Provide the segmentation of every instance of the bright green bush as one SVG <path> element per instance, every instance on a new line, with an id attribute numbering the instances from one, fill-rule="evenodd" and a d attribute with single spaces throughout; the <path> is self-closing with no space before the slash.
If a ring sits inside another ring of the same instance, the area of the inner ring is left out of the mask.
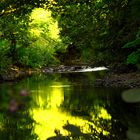
<path id="1" fill-rule="evenodd" d="M 38 46 L 33 46 L 35 47 L 29 47 L 23 48 L 25 47 L 19 47 L 17 52 L 18 52 L 19 63 L 24 66 L 26 66 L 34 68 L 40 68 L 47 65 L 56 63 L 56 61 L 54 57 L 53 56 L 53 52 L 49 52 L 47 49 L 45 50 Z"/>
<path id="2" fill-rule="evenodd" d="M 19 43 L 19 48 L 17 45 L 17 52 L 20 64 L 30 67 L 34 68 L 41 67 L 48 65 L 57 63 L 58 62 L 54 56 L 55 56 L 55 52 L 58 50 L 64 49 L 64 47 L 65 47 L 60 38 L 59 33 L 59 29 L 56 20 L 54 20 L 51 16 L 51 12 L 43 9 L 41 8 L 37 8 L 33 10 L 30 17 L 31 23 L 30 21 L 28 29 L 29 35 L 28 33 L 29 38 L 29 42 L 30 42 L 28 46 L 22 46 L 24 45 Z"/>
<path id="3" fill-rule="evenodd" d="M 16 17 L 13 13 L 8 15 L 9 16 L 4 16 L 1 18 L 0 27 L 1 31 L 0 32 L 0 36 L 2 39 L 0 43 L 0 59 L 1 57 L 0 65 L 0 69 L 5 69 L 13 65 L 18 65 L 24 67 L 40 68 L 41 67 L 52 64 L 55 64 L 59 62 L 55 57 L 55 53 L 56 53 L 58 49 L 59 51 L 63 50 L 64 51 L 66 47 L 60 37 L 59 33 L 59 29 L 57 21 L 52 18 L 51 13 L 51 12 L 42 8 L 34 8 L 31 13 L 24 16 L 24 18 Z M 3 26 L 8 25 L 5 27 Z"/>

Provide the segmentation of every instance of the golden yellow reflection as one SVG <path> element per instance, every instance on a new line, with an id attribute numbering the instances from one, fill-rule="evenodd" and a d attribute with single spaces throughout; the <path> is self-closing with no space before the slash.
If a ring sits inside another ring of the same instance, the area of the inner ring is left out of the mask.
<path id="1" fill-rule="evenodd" d="M 50 102 L 51 109 L 58 109 L 59 105 L 60 106 L 64 99 L 64 92 L 62 87 L 60 86 L 59 88 L 59 85 L 62 85 L 60 83 L 55 84 L 57 85 L 58 84 L 58 87 L 56 86 L 57 87 L 52 87 L 51 93 Z"/>
<path id="2" fill-rule="evenodd" d="M 96 129 L 98 133 L 102 132 L 102 129 L 97 126 L 96 126 L 92 123 L 89 122 L 85 119 L 78 117 L 71 116 L 70 114 L 66 112 L 62 112 L 60 109 L 60 107 L 64 100 L 64 90 L 65 86 L 63 86 L 63 84 L 59 82 L 57 82 L 48 87 L 41 91 L 42 90 L 38 89 L 40 91 L 38 95 L 37 94 L 38 99 L 37 101 L 39 105 L 40 106 L 32 109 L 33 118 L 36 122 L 37 123 L 35 126 L 35 132 L 39 137 L 40 140 L 45 140 L 50 137 L 55 136 L 56 136 L 54 130 L 60 130 L 60 132 L 63 136 L 67 136 L 69 132 L 62 128 L 68 122 L 71 124 L 78 126 L 82 131 L 82 133 L 89 133 L 89 125 Z M 104 108 L 101 108 L 100 111 L 99 117 L 102 117 L 106 119 L 112 119 Z M 109 134 L 106 132 L 104 132 L 105 135 Z M 68 84 L 66 87 L 69 88 Z M 46 99 L 45 97 L 46 94 Z"/>
<path id="3" fill-rule="evenodd" d="M 102 107 L 100 108 L 100 112 L 98 116 L 100 117 L 98 118 L 111 119 L 111 115 L 108 114 L 107 110 Z"/>

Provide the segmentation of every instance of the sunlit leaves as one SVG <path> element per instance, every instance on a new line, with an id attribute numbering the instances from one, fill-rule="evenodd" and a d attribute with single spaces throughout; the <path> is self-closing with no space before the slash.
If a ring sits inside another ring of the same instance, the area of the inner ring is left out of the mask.
<path id="1" fill-rule="evenodd" d="M 35 49 L 39 47 L 42 51 L 47 52 L 45 57 L 54 56 L 55 52 L 66 49 L 66 45 L 63 44 L 63 41 L 69 45 L 73 44 L 74 48 L 79 50 L 79 54 L 73 54 L 78 56 L 78 58 L 81 53 L 81 58 L 89 60 L 96 62 L 103 62 L 109 60 L 109 64 L 115 60 L 120 62 L 124 62 L 123 58 L 126 58 L 129 54 L 121 47 L 129 49 L 135 49 L 133 55 L 131 54 L 127 60 L 130 63 L 135 61 L 139 59 L 137 54 L 135 58 L 134 56 L 136 49 L 139 44 L 139 38 L 134 39 L 135 32 L 138 28 L 140 20 L 139 19 L 139 0 L 134 0 L 130 1 L 126 0 L 65 0 L 33 0 L 35 1 L 27 0 L 2 0 L 0 4 L 0 17 L 1 15 L 0 30 L 1 30 L 0 35 L 3 39 L 6 39 L 12 42 L 12 40 L 16 40 L 16 45 L 24 47 L 31 47 Z M 121 55 L 128 55 L 125 57 L 121 57 Z M 116 55 L 114 56 L 114 51 Z M 110 59 L 110 57 L 114 59 Z"/>
<path id="2" fill-rule="evenodd" d="M 29 45 L 25 47 L 19 44 L 18 51 L 17 49 L 19 60 L 19 61 L 22 65 L 26 65 L 30 67 L 41 67 L 46 65 L 55 63 L 57 62 L 54 56 L 56 51 L 59 49 L 64 49 L 64 47 L 65 47 L 60 38 L 59 34 L 59 30 L 57 22 L 51 16 L 51 12 L 47 10 L 45 10 L 41 8 L 37 8 L 33 10 L 30 17 L 30 21 L 29 25 L 27 29 L 28 31 L 29 41 L 30 41 Z"/>
<path id="3" fill-rule="evenodd" d="M 57 23 L 51 16 L 51 12 L 40 8 L 36 9 L 34 9 L 32 13 L 30 19 L 31 17 L 32 22 L 30 23 L 31 31 L 34 35 L 39 36 L 42 34 L 46 35 L 53 39 L 58 39 L 59 37 L 59 31 Z"/>
<path id="4" fill-rule="evenodd" d="M 34 9 L 31 13 L 27 14 L 26 14 L 22 11 L 25 15 L 21 17 L 12 12 L 7 15 L 4 14 L 1 19 L 0 27 L 1 31 L 0 34 L 2 41 L 6 39 L 9 43 L 9 52 L 11 58 L 12 56 L 13 63 L 19 64 L 23 66 L 34 67 L 41 67 L 50 64 L 58 62 L 54 56 L 56 51 L 61 49 L 65 50 L 65 46 L 60 38 L 58 24 L 56 20 L 52 18 L 51 13 L 52 12 L 41 8 L 34 8 Z M 9 57 L 9 56 L 6 52 L 7 58 Z M 11 52 L 11 50 L 12 49 L 15 51 Z"/>

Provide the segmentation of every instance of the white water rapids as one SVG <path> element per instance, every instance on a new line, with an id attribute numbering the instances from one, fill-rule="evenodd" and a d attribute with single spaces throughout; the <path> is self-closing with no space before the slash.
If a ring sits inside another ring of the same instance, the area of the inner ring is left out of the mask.
<path id="1" fill-rule="evenodd" d="M 90 72 L 95 71 L 108 70 L 108 68 L 107 68 L 103 66 L 104 67 L 96 67 L 92 68 L 90 67 L 83 69 L 81 69 L 74 72 Z"/>

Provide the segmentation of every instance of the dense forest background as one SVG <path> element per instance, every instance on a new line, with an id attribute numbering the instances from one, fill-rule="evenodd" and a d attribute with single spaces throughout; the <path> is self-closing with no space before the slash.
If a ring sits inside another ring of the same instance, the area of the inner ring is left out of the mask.
<path id="1" fill-rule="evenodd" d="M 117 66 L 131 66 L 140 69 L 140 10 L 140 0 L 1 0 L 0 5 L 0 74 L 3 74 L 13 67 L 40 68 L 48 66 L 63 64 L 65 65 L 86 64 L 95 66 L 100 65 L 116 67 Z"/>

